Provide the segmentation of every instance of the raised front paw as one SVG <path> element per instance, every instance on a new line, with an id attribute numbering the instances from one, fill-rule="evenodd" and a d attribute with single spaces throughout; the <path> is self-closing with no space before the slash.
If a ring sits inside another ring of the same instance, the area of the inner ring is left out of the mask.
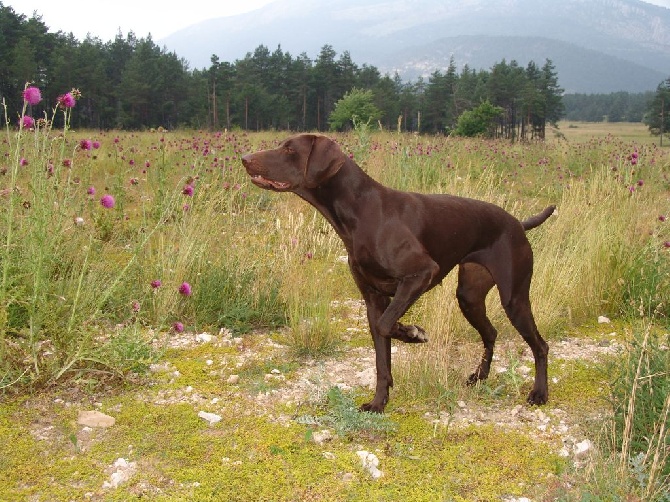
<path id="1" fill-rule="evenodd" d="M 428 338 L 425 332 L 421 327 L 413 325 L 405 325 L 398 323 L 395 328 L 391 333 L 391 338 L 400 340 L 406 343 L 427 343 Z"/>

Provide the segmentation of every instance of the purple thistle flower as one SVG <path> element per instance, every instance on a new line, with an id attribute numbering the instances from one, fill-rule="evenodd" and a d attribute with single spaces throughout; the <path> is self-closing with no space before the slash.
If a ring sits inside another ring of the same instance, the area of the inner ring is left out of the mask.
<path id="1" fill-rule="evenodd" d="M 100 147 L 101 146 L 99 141 L 96 140 L 92 142 L 92 145 L 93 149 L 99 149 Z"/>
<path id="2" fill-rule="evenodd" d="M 115 200 L 113 196 L 108 194 L 105 194 L 100 200 L 100 204 L 104 207 L 108 209 L 114 208 L 115 204 Z"/>
<path id="3" fill-rule="evenodd" d="M 79 146 L 81 150 L 91 150 L 92 146 L 92 144 L 91 140 L 86 139 L 82 139 L 80 142 Z"/>
<path id="4" fill-rule="evenodd" d="M 192 185 L 188 184 L 186 185 L 185 185 L 182 191 L 182 194 L 189 196 L 192 196 L 194 192 L 194 189 Z"/>
<path id="5" fill-rule="evenodd" d="M 151 283 L 150 283 L 152 288 L 155 289 L 159 288 L 162 284 L 163 283 L 159 280 L 158 279 L 151 281 Z"/>
<path id="6" fill-rule="evenodd" d="M 87 190 L 87 194 L 90 195 L 94 195 L 96 192 L 96 190 L 94 186 L 89 186 Z"/>
<path id="7" fill-rule="evenodd" d="M 666 216 L 664 215 L 659 215 L 658 220 L 662 222 L 665 222 L 666 220 Z"/>
<path id="8" fill-rule="evenodd" d="M 19 123 L 19 127 L 21 127 L 25 129 L 30 129 L 34 127 L 35 123 L 34 119 L 31 116 L 25 115 L 20 118 Z"/>
<path id="9" fill-rule="evenodd" d="M 22 157 L 20 160 L 20 166 L 24 166 L 28 165 L 28 160 L 26 158 Z"/>
<path id="10" fill-rule="evenodd" d="M 131 303 L 132 311 L 136 313 L 140 311 L 141 306 L 139 302 L 137 300 L 133 300 L 132 305 Z"/>
<path id="11" fill-rule="evenodd" d="M 173 324 L 173 328 L 176 333 L 182 333 L 184 330 L 184 325 L 180 322 L 176 322 Z"/>
<path id="12" fill-rule="evenodd" d="M 184 282 L 180 285 L 179 289 L 179 293 L 184 296 L 191 296 L 192 292 L 192 290 L 191 286 L 188 282 Z"/>
<path id="13" fill-rule="evenodd" d="M 35 105 L 39 103 L 42 99 L 40 90 L 37 87 L 31 86 L 24 89 L 23 93 L 23 97 L 24 101 L 31 105 Z"/>
<path id="14" fill-rule="evenodd" d="M 62 108 L 72 108 L 76 105 L 76 101 L 72 93 L 68 92 L 68 93 L 58 96 L 57 101 L 58 106 Z"/>

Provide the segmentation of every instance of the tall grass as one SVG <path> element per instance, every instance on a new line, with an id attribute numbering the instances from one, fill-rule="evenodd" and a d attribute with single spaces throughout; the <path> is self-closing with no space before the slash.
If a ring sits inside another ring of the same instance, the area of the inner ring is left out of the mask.
<path id="1" fill-rule="evenodd" d="M 215 329 L 224 325 L 241 332 L 260 326 L 274 326 L 285 323 L 284 305 L 279 293 L 281 280 L 266 260 L 268 243 L 254 232 L 255 218 L 267 202 L 265 195 L 249 196 L 243 186 L 247 177 L 234 167 L 241 148 L 237 136 L 154 133 L 140 134 L 73 133 L 68 127 L 70 109 L 54 108 L 53 113 L 66 113 L 64 130 L 51 130 L 52 116 L 30 129 L 15 126 L 6 109 L 6 140 L 2 146 L 7 165 L 2 167 L 2 199 L 0 311 L 0 389 L 11 390 L 57 382 L 65 378 L 95 375 L 99 378 L 118 377 L 158 356 L 151 348 L 152 337 L 176 329 Z M 179 286 L 187 281 L 193 294 L 179 294 Z"/>
<path id="2" fill-rule="evenodd" d="M 634 333 L 625 363 L 614 370 L 615 378 L 612 387 L 612 402 L 614 414 L 614 426 L 612 432 L 612 447 L 618 453 L 619 461 L 618 475 L 624 479 L 632 473 L 638 486 L 636 487 L 648 500 L 659 499 L 664 493 L 667 501 L 670 496 L 670 429 L 668 420 L 670 416 L 670 352 L 668 348 L 669 336 L 661 337 L 648 325 L 644 331 Z"/>

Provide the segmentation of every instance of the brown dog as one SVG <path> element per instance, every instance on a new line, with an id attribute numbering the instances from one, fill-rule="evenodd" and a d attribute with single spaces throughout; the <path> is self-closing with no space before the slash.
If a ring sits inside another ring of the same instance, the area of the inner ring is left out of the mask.
<path id="1" fill-rule="evenodd" d="M 277 148 L 246 155 L 242 161 L 253 183 L 264 189 L 293 192 L 314 206 L 331 224 L 346 246 L 351 273 L 364 299 L 376 354 L 377 383 L 374 399 L 361 407 L 367 411 L 382 412 L 387 404 L 393 381 L 391 373 L 391 338 L 410 343 L 428 341 L 421 327 L 400 324 L 398 320 L 421 295 L 441 282 L 451 269 L 459 264 L 457 297 L 462 313 L 481 336 L 485 349 L 481 362 L 467 382 L 471 384 L 488 377 L 497 333 L 486 315 L 485 299 L 492 286 L 497 285 L 502 305 L 510 321 L 531 348 L 535 361 L 535 383 L 527 399 L 530 404 L 545 404 L 548 398 L 547 379 L 547 362 L 548 346 L 537 330 L 531 310 L 529 293 L 533 264 L 532 250 L 524 232 L 543 223 L 553 212 L 553 206 L 522 223 L 498 206 L 482 201 L 454 196 L 411 193 L 390 189 L 373 180 L 329 138 L 320 135 L 304 134 L 288 138 Z"/>

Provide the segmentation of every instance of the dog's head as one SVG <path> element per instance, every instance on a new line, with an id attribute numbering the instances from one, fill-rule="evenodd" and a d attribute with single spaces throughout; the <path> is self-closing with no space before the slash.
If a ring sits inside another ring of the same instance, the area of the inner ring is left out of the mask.
<path id="1" fill-rule="evenodd" d="M 338 172 L 347 159 L 345 155 L 335 142 L 324 136 L 311 134 L 301 134 L 284 140 L 276 149 L 265 150 L 243 156 L 242 162 L 253 183 L 262 188 L 277 191 L 293 191 L 300 188 L 312 189 L 317 187 Z"/>

